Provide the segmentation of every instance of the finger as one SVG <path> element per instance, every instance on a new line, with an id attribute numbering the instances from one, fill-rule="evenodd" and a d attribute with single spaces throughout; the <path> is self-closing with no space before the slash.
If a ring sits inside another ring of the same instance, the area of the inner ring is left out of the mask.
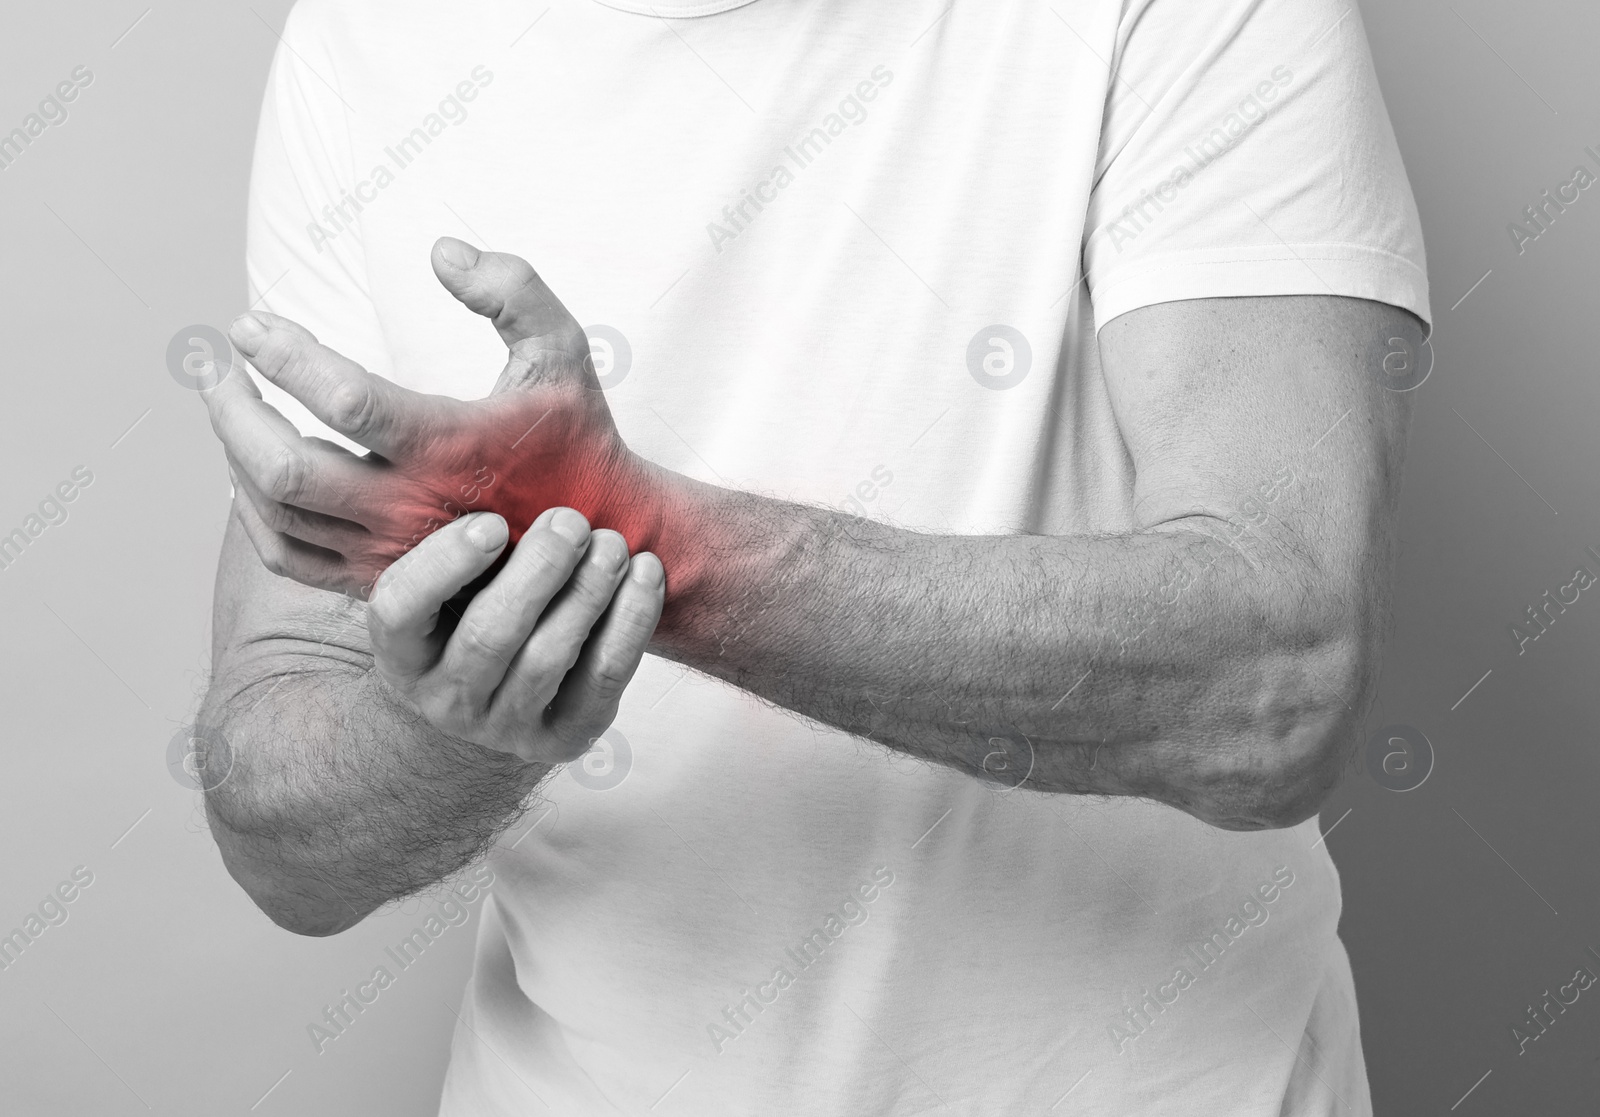
<path id="1" fill-rule="evenodd" d="M 233 510 L 264 567 L 273 574 L 291 579 L 316 589 L 348 594 L 353 592 L 352 574 L 340 555 L 275 531 L 263 520 L 251 501 L 236 482 L 236 495 Z"/>
<path id="2" fill-rule="evenodd" d="M 205 404 L 214 433 L 227 446 L 230 433 L 247 421 L 252 425 L 262 425 L 286 437 L 298 437 L 298 431 L 274 408 L 264 402 L 260 391 L 253 378 L 242 374 L 228 376 L 215 385 L 199 392 Z"/>
<path id="3" fill-rule="evenodd" d="M 230 473 L 237 492 L 252 505 L 259 518 L 273 531 L 336 553 L 349 560 L 366 552 L 372 543 L 372 533 L 365 527 L 348 519 L 331 516 L 278 502 L 258 490 L 247 474 L 240 472 L 230 460 Z"/>
<path id="4" fill-rule="evenodd" d="M 636 672 L 660 618 L 664 602 L 664 571 L 658 558 L 647 551 L 633 557 L 627 577 L 618 588 L 606 613 L 594 628 L 578 660 L 564 680 L 546 718 L 550 731 L 564 741 L 585 745 L 605 730 L 615 717 L 622 693 Z"/>
<path id="5" fill-rule="evenodd" d="M 542 514 L 516 546 L 508 562 L 489 585 L 475 595 L 449 639 L 436 672 L 451 681 L 475 709 L 487 709 L 494 694 L 552 598 L 568 583 L 582 559 L 595 551 L 586 518 L 570 508 L 558 508 Z M 608 555 L 621 546 L 622 562 L 626 563 L 626 546 L 615 533 L 606 533 L 616 539 L 602 541 Z M 551 694 L 560 676 L 550 681 Z"/>
<path id="6" fill-rule="evenodd" d="M 524 733 L 538 725 L 545 709 L 578 659 L 597 621 L 604 614 L 627 570 L 628 558 L 625 540 L 614 531 L 594 531 L 588 552 L 556 599 L 544 610 L 530 636 L 518 650 L 490 706 L 491 716 L 517 723 Z"/>
<path id="7" fill-rule="evenodd" d="M 437 400 L 411 391 L 373 374 L 327 346 L 321 345 L 311 333 L 289 319 L 265 313 L 249 313 L 236 318 L 229 331 L 234 344 L 267 379 L 301 401 L 311 413 L 335 431 L 382 455 L 392 456 L 419 437 L 420 413 L 437 411 Z"/>
<path id="8" fill-rule="evenodd" d="M 568 349 L 582 334 L 581 327 L 525 259 L 509 254 L 480 251 L 463 241 L 444 236 L 435 243 L 431 259 L 435 273 L 445 288 L 471 310 L 491 320 L 508 348 L 520 341 L 532 338 L 551 338 L 553 348 Z"/>
<path id="9" fill-rule="evenodd" d="M 493 513 L 475 513 L 458 519 L 427 536 L 417 546 L 390 565 L 377 580 L 368 599 L 368 627 L 378 665 L 390 678 L 410 683 L 436 663 L 445 640 L 437 634 L 440 612 L 446 603 L 492 565 L 510 537 L 505 520 Z"/>
<path id="10" fill-rule="evenodd" d="M 258 387 L 249 375 L 232 375 L 231 370 L 229 375 L 210 387 L 201 390 L 199 394 L 213 416 L 218 408 L 229 406 L 239 406 L 239 400 L 250 398 L 258 400 L 262 398 Z"/>
<path id="11" fill-rule="evenodd" d="M 380 479 L 380 468 L 327 441 L 302 437 L 292 423 L 260 398 L 253 385 L 245 387 L 248 377 L 230 377 L 206 395 L 212 425 L 238 475 L 247 478 L 257 492 L 280 503 L 374 526 L 382 522 L 384 504 L 370 493 Z"/>

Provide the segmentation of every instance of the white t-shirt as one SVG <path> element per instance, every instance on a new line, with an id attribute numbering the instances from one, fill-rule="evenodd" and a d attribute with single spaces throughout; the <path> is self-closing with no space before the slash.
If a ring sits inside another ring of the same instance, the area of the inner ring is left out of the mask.
<path id="1" fill-rule="evenodd" d="M 249 281 L 265 302 L 371 369 L 417 389 L 475 398 L 489 391 L 505 356 L 492 327 L 457 305 L 430 274 L 428 248 L 443 233 L 527 257 L 591 331 L 622 435 L 647 458 L 711 483 L 844 508 L 920 530 L 967 533 L 1128 531 L 1133 471 L 1099 371 L 1094 328 L 1137 306 L 1196 297 L 1327 293 L 1378 300 L 1429 316 L 1420 229 L 1355 8 L 1340 0 L 961 0 L 551 1 L 305 0 L 292 15 L 265 100 L 250 208 Z M 1230 834 L 1151 802 L 1003 791 L 766 707 L 734 688 L 648 657 L 600 754 L 551 778 L 533 829 L 499 859 L 441 1109 L 449 1117 L 501 1114 L 882 1115 L 886 1114 L 1359 1115 L 1370 1111 L 1335 871 L 1315 826 Z"/>

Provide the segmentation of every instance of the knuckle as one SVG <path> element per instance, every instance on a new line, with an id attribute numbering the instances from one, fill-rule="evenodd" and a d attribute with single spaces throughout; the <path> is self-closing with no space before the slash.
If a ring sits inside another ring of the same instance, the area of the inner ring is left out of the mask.
<path id="1" fill-rule="evenodd" d="M 296 518 L 287 506 L 274 500 L 269 500 L 261 503 L 258 510 L 263 522 L 274 531 L 290 534 L 297 525 Z"/>
<path id="2" fill-rule="evenodd" d="M 303 383 L 307 376 L 315 372 L 308 358 L 302 341 L 298 338 L 273 336 L 259 353 L 259 358 L 265 361 L 264 371 L 274 382 Z"/>
<path id="3" fill-rule="evenodd" d="M 484 659 L 493 658 L 502 658 L 492 625 L 480 619 L 467 616 L 457 627 L 455 638 L 461 642 L 462 649 L 474 658 Z"/>
<path id="4" fill-rule="evenodd" d="M 257 546 L 258 554 L 265 569 L 274 576 L 285 577 L 289 575 L 289 565 L 285 551 L 281 546 L 274 543 L 268 543 Z"/>
<path id="5" fill-rule="evenodd" d="M 525 538 L 532 552 L 532 558 L 541 567 L 552 569 L 567 569 L 572 565 L 575 553 L 574 547 L 552 531 L 544 530 L 530 533 Z"/>
<path id="6" fill-rule="evenodd" d="M 618 635 L 627 647 L 642 649 L 647 645 L 659 621 L 659 596 L 642 601 L 631 601 L 627 607 L 619 610 L 616 619 Z"/>
<path id="7" fill-rule="evenodd" d="M 535 274 L 531 265 L 524 258 L 511 253 L 485 252 L 480 255 L 475 271 L 475 284 L 484 293 L 497 296 L 507 301 L 521 294 Z"/>
<path id="8" fill-rule="evenodd" d="M 345 382 L 334 389 L 328 403 L 330 424 L 335 429 L 347 434 L 367 433 L 374 424 L 376 412 L 376 395 L 367 384 Z"/>
<path id="9" fill-rule="evenodd" d="M 524 258 L 513 253 L 496 253 L 497 258 L 506 268 L 509 275 L 515 280 L 519 287 L 533 288 L 537 290 L 539 282 L 535 271 L 531 264 Z"/>
<path id="10" fill-rule="evenodd" d="M 497 274 L 489 280 L 503 291 L 508 292 L 506 302 L 509 307 L 524 301 L 544 301 L 540 298 L 542 285 L 535 270 L 527 260 L 513 254 L 497 253 L 494 260 L 494 269 Z"/>
<path id="11" fill-rule="evenodd" d="M 568 672 L 576 659 L 576 652 L 569 654 L 567 650 L 553 645 L 549 640 L 527 645 L 522 673 L 537 684 L 547 688 L 560 681 Z"/>
<path id="12" fill-rule="evenodd" d="M 314 343 L 294 334 L 285 334 L 277 348 L 278 362 L 284 372 L 302 380 L 316 375 L 320 372 L 318 358 Z"/>
<path id="13" fill-rule="evenodd" d="M 573 580 L 572 594 L 590 609 L 603 608 L 612 598 L 616 582 L 616 572 L 601 559 L 585 563 Z"/>
<path id="14" fill-rule="evenodd" d="M 619 695 L 627 685 L 633 675 L 633 666 L 630 658 L 614 651 L 604 650 L 596 655 L 590 672 L 592 688 L 600 697 L 608 699 Z"/>
<path id="15" fill-rule="evenodd" d="M 263 491 L 275 501 L 290 504 L 298 503 L 306 497 L 310 486 L 310 471 L 308 463 L 294 448 L 286 445 L 274 451 L 265 466 L 263 481 Z"/>

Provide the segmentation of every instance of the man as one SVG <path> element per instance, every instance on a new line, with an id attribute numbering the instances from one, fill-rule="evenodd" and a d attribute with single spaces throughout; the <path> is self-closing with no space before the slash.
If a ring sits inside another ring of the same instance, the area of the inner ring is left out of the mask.
<path id="1" fill-rule="evenodd" d="M 234 765 L 207 805 L 228 868 L 272 919 L 301 934 L 332 934 L 477 858 L 533 795 L 536 820 L 501 847 L 440 1112 L 770 1114 L 1050 1113 L 1313 1115 L 1370 1112 L 1336 876 L 1313 817 L 1360 737 L 1382 643 L 1409 398 L 1385 372 L 1386 354 L 1419 352 L 1428 309 L 1420 230 L 1355 11 L 1332 0 L 1079 0 L 1066 4 L 828 0 L 566 0 L 548 7 L 315 0 L 292 14 L 263 109 L 250 208 L 249 273 L 260 307 L 232 331 L 269 395 L 236 374 L 207 394 L 237 490 L 218 581 L 215 674 L 202 725 Z"/>

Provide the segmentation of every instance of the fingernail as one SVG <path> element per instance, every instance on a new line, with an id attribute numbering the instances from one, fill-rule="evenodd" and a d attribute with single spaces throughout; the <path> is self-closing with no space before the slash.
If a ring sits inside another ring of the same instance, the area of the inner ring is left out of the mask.
<path id="1" fill-rule="evenodd" d="M 236 318 L 230 327 L 230 335 L 236 345 L 253 347 L 266 332 L 267 328 L 263 322 L 252 314 L 247 313 Z"/>
<path id="2" fill-rule="evenodd" d="M 473 267 L 478 261 L 480 254 L 473 246 L 454 238 L 441 238 L 440 251 L 445 260 L 455 268 L 463 270 Z"/>
<path id="3" fill-rule="evenodd" d="M 641 552 L 633 558 L 630 574 L 633 580 L 639 584 L 652 589 L 660 587 L 664 581 L 664 569 L 658 557 L 649 552 Z"/>
<path id="4" fill-rule="evenodd" d="M 473 543 L 486 553 L 492 553 L 504 545 L 508 538 L 508 528 L 505 520 L 496 514 L 483 514 L 473 518 L 466 528 L 466 534 Z"/>
<path id="5" fill-rule="evenodd" d="M 629 563 L 629 556 L 625 540 L 620 540 L 615 547 L 606 547 L 610 554 L 605 560 L 607 572 L 614 575 L 621 573 Z M 591 554 L 593 550 L 593 543 L 591 543 Z"/>
<path id="6" fill-rule="evenodd" d="M 589 534 L 589 526 L 586 520 L 580 513 L 568 508 L 561 508 L 556 511 L 550 522 L 550 529 L 575 547 L 585 544 Z"/>

